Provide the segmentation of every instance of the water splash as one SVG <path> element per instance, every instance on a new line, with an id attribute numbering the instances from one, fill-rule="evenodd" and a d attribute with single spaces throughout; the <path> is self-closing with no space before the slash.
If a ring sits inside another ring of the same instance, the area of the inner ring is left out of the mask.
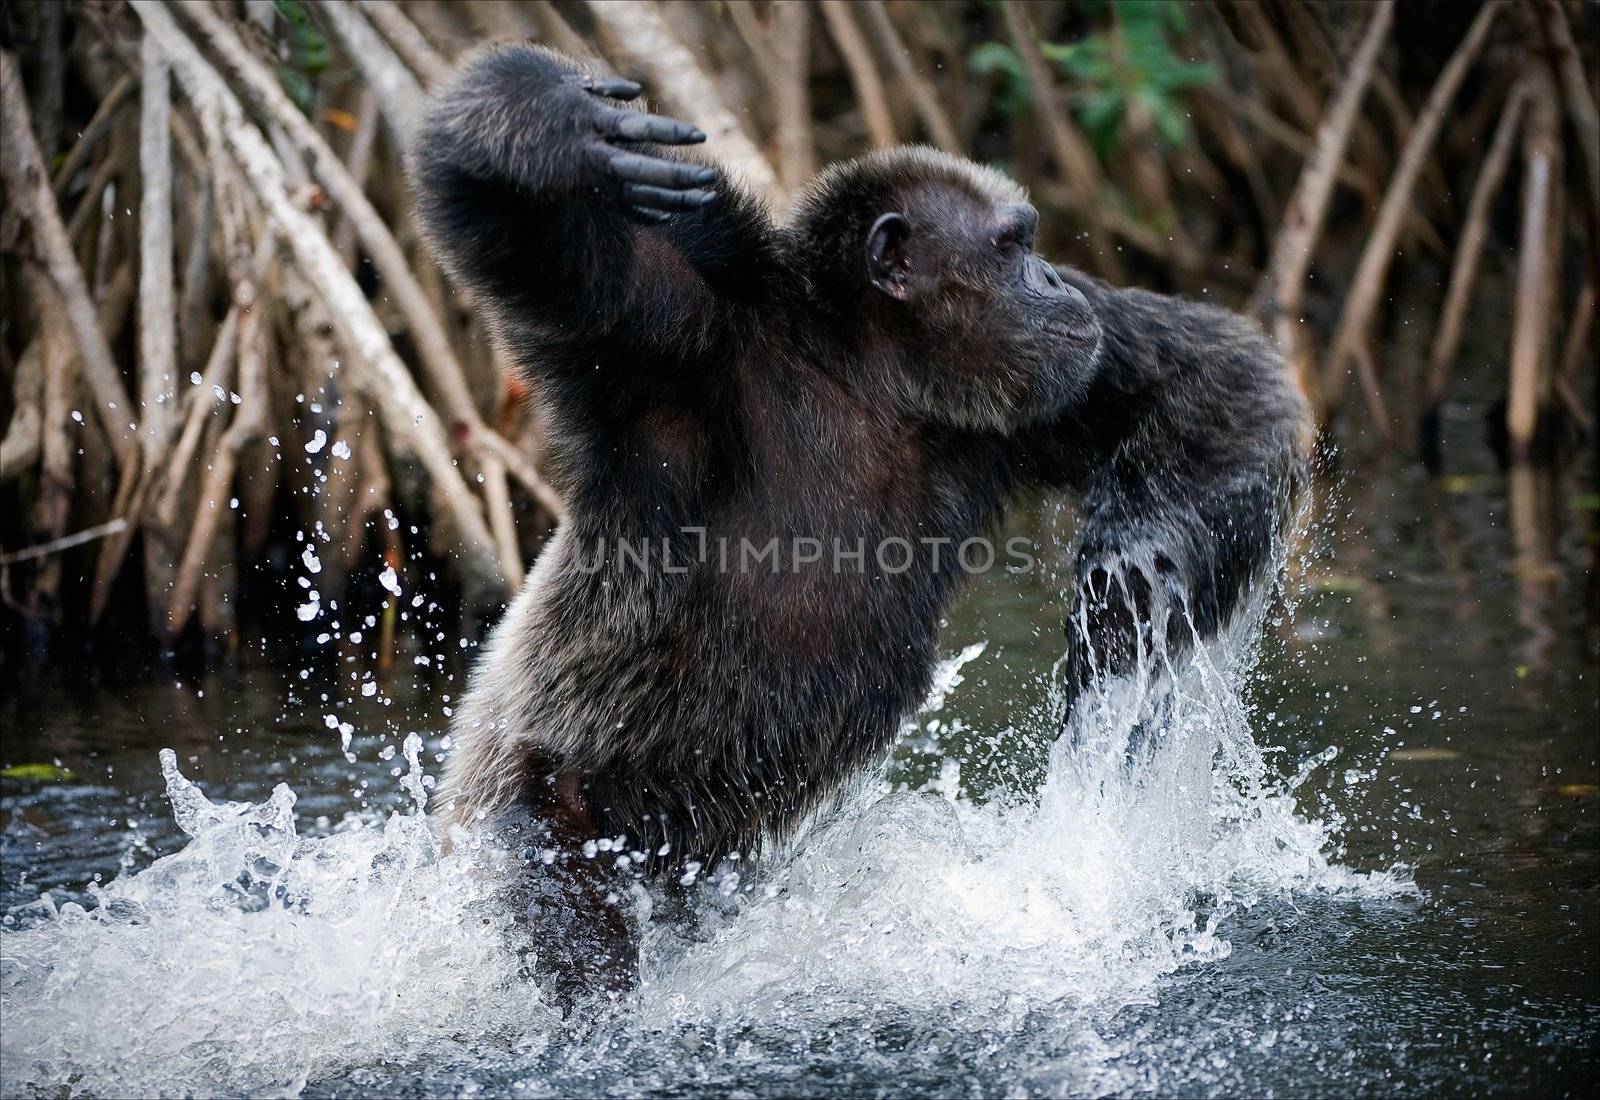
<path id="1" fill-rule="evenodd" d="M 1220 929 L 1229 917 L 1269 897 L 1327 891 L 1371 897 L 1413 892 L 1406 870 L 1360 875 L 1329 861 L 1332 827 L 1297 814 L 1291 784 L 1269 782 L 1233 684 L 1203 655 L 1171 685 L 1127 683 L 1097 699 L 1087 721 L 1103 734 L 1094 740 L 1068 734 L 1052 748 L 1047 780 L 1036 798 L 979 804 L 923 792 L 884 793 L 866 781 L 802 837 L 776 869 L 736 893 L 737 916 L 721 920 L 710 937 L 683 946 L 659 931 L 642 997 L 643 1014 L 658 1021 L 783 1018 L 791 1024 L 880 1013 L 889 1006 L 926 1015 L 956 1006 L 989 1029 L 1009 1018 L 1019 1025 L 1036 1008 L 1106 1016 L 1129 1004 L 1152 1002 L 1161 978 L 1186 965 L 1226 958 L 1232 948 Z M 1164 719 L 1152 738 L 1156 747 L 1131 768 L 1127 749 L 1135 725 L 1150 718 L 1148 703 L 1129 694 L 1160 690 Z"/>
<path id="2" fill-rule="evenodd" d="M 940 1034 L 982 1035 L 989 1044 L 1041 1028 L 1091 1062 L 1108 1021 L 1127 1006 L 1154 1003 L 1168 974 L 1229 957 L 1228 920 L 1267 899 L 1331 892 L 1366 898 L 1410 890 L 1404 872 L 1359 875 L 1329 861 L 1333 827 L 1297 813 L 1292 790 L 1332 756 L 1319 753 L 1290 782 L 1272 780 L 1253 739 L 1228 654 L 1203 654 L 1172 683 L 1135 679 L 1093 698 L 1053 749 L 1042 789 L 980 804 L 943 793 L 891 791 L 881 776 L 865 776 L 782 852 L 755 868 L 729 865 L 707 880 L 694 921 L 654 923 L 645 938 L 643 986 L 618 1013 L 566 1034 L 523 967 L 473 845 L 442 856 L 427 820 L 419 737 L 405 740 L 407 812 L 348 824 L 330 837 L 297 834 L 294 793 L 281 783 L 262 804 L 212 802 L 182 774 L 170 750 L 160 758 L 176 820 L 190 840 L 182 850 L 92 892 L 92 907 L 41 900 L 0 936 L 0 989 L 6 1008 L 0 1063 L 5 1089 L 148 1095 L 231 1093 L 294 1095 L 315 1081 L 358 1080 L 381 1065 L 499 1067 L 528 1092 L 591 1091 L 596 1079 L 634 1080 L 641 1090 L 671 1084 L 681 1043 L 702 1033 L 820 1034 L 888 1019 L 939 1021 Z M 639 1078 L 641 1035 L 673 1035 L 657 1077 Z M 935 709 L 982 647 L 968 647 L 936 674 Z M 1150 736 L 1152 714 L 1159 720 L 1137 768 L 1128 765 L 1135 727 Z M 472 1070 L 441 1080 L 440 1091 L 461 1091 Z"/>
<path id="3" fill-rule="evenodd" d="M 504 949 L 502 918 L 487 906 L 487 890 L 464 862 L 443 860 L 421 810 L 421 775 L 414 735 L 405 746 L 415 810 L 327 837 L 303 839 L 295 833 L 294 794 L 281 783 L 262 804 L 213 803 L 179 771 L 172 750 L 162 750 L 161 764 L 177 822 L 190 839 L 182 850 L 92 892 L 96 906 L 55 905 L 47 894 L 22 921 L 32 925 L 0 936 L 0 983 L 7 1009 L 0 1063 L 8 1095 L 23 1084 L 97 1095 L 296 1094 L 313 1078 L 409 1050 L 416 1041 L 447 1046 L 457 1034 L 537 1033 L 551 1019 Z"/>

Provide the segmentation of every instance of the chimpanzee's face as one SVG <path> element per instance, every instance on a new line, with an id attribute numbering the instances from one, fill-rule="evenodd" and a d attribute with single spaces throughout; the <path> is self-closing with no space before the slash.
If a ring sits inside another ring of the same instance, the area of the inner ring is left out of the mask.
<path id="1" fill-rule="evenodd" d="M 908 352 L 905 383 L 920 413 L 938 422 L 975 429 L 1009 431 L 1065 409 L 1086 391 L 1099 361 L 1102 327 L 1088 300 L 1033 249 L 1038 212 L 1025 202 L 998 201 L 965 189 L 933 184 L 902 196 L 901 209 L 882 213 L 873 223 L 865 246 L 871 286 L 893 301 L 887 308 L 899 312 Z"/>

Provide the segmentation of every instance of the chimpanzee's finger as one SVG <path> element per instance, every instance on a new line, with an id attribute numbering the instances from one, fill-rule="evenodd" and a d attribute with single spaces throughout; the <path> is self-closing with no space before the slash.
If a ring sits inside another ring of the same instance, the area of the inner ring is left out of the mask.
<path id="1" fill-rule="evenodd" d="M 678 211 L 691 210 L 707 206 L 716 201 L 717 192 L 702 190 L 677 190 L 630 183 L 623 188 L 623 199 L 636 206 L 668 211 Z"/>
<path id="2" fill-rule="evenodd" d="M 627 211 L 628 215 L 638 222 L 648 225 L 656 225 L 669 221 L 669 215 L 664 212 L 636 206 L 628 206 Z"/>
<path id="3" fill-rule="evenodd" d="M 582 85 L 586 90 L 598 95 L 615 100 L 626 101 L 637 98 L 642 93 L 642 86 L 636 82 L 617 76 L 595 76 L 585 78 Z"/>
<path id="4" fill-rule="evenodd" d="M 618 110 L 611 112 L 602 122 L 602 130 L 612 137 L 629 141 L 642 141 L 660 144 L 697 144 L 705 141 L 705 134 L 692 124 L 674 119 L 638 112 Z"/>
<path id="5" fill-rule="evenodd" d="M 671 188 L 703 187 L 715 182 L 716 172 L 709 168 L 636 153 L 619 153 L 609 158 L 609 166 L 612 173 L 621 181 Z"/>

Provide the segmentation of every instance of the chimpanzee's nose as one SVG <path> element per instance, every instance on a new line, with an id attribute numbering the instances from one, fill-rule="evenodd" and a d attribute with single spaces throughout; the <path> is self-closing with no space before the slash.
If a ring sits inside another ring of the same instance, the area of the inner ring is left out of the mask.
<path id="1" fill-rule="evenodd" d="M 1053 266 L 1037 255 L 1028 257 L 1028 282 L 1040 290 L 1055 295 L 1066 295 L 1073 296 L 1083 305 L 1082 296 L 1065 282 Z"/>

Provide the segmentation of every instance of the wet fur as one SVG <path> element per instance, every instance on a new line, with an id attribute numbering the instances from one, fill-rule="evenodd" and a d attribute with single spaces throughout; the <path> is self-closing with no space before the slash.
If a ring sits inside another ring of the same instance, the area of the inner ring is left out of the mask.
<path id="1" fill-rule="evenodd" d="M 410 156 L 420 212 L 437 251 L 491 313 L 497 335 L 522 367 L 550 426 L 550 475 L 569 512 L 487 645 L 456 721 L 443 801 L 460 823 L 527 813 L 557 817 L 590 836 L 622 836 L 650 870 L 752 850 L 786 830 L 849 775 L 878 758 L 927 688 L 940 616 L 962 577 L 947 547 L 936 571 L 920 538 L 964 539 L 989 532 L 1016 493 L 1041 485 L 1076 490 L 1088 516 L 1078 568 L 1087 589 L 1108 564 L 1138 558 L 1170 571 L 1205 635 L 1222 626 L 1266 567 L 1270 541 L 1300 477 L 1304 410 L 1277 355 L 1252 326 L 1213 307 L 1108 286 L 1067 268 L 1059 271 L 1091 301 L 1101 329 L 1041 327 L 988 283 L 970 209 L 1024 201 L 1016 186 L 983 168 L 924 149 L 884 152 L 824 172 L 782 225 L 732 180 L 718 205 L 643 228 L 595 190 L 577 158 L 558 80 L 578 64 L 529 46 L 480 53 L 434 100 Z M 807 536 L 872 546 L 891 535 L 912 540 L 917 560 L 902 574 L 830 569 L 639 571 L 616 556 L 585 573 L 599 540 L 646 539 L 688 562 L 697 548 L 681 528 L 706 527 L 710 540 Z M 941 233 L 940 288 L 914 316 L 874 292 L 861 270 L 861 242 L 878 212 L 903 208 L 925 237 Z M 1093 637 L 1069 641 L 1080 683 L 1113 667 L 1095 655 L 1123 651 L 1140 623 L 1105 612 Z M 1083 345 L 1062 370 L 1052 340 Z"/>

